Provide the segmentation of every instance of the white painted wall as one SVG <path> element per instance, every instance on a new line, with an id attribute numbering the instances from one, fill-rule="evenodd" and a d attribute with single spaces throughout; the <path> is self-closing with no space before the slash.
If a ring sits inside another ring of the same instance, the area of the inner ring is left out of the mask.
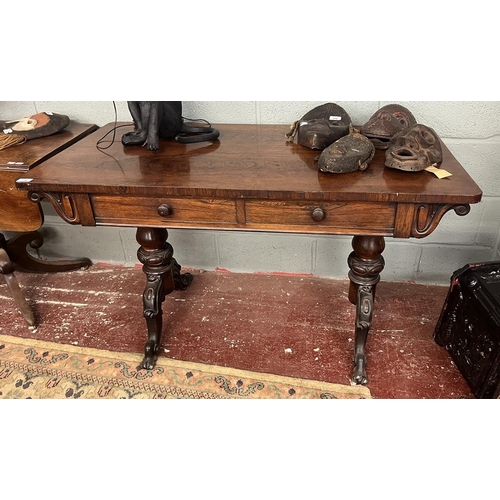
<path id="1" fill-rule="evenodd" d="M 387 281 L 412 281 L 447 285 L 452 272 L 466 264 L 500 259 L 500 101 L 338 101 L 332 100 L 346 109 L 354 123 L 363 124 L 380 107 L 391 102 L 397 102 L 409 108 L 418 121 L 434 128 L 451 151 L 483 190 L 483 202 L 472 206 L 467 217 L 459 217 L 453 212 L 446 214 L 435 232 L 424 240 L 402 240 L 386 239 L 385 261 L 386 265 L 382 278 Z M 311 274 L 328 277 L 346 277 L 348 270 L 346 259 L 351 249 L 351 237 L 291 235 L 267 233 L 239 233 L 219 231 L 171 230 L 169 240 L 174 246 L 176 258 L 183 267 L 212 270 L 220 267 L 235 272 L 282 272 Z M 45 223 L 41 231 L 46 240 L 39 254 L 48 258 L 90 257 L 94 262 L 120 263 L 126 265 L 137 265 L 135 231 L 131 228 L 86 228 L 68 225 L 57 217 L 49 204 L 44 203 Z M 203 118 L 213 123 L 245 123 L 290 124 L 313 107 L 327 101 L 211 101 L 195 102 L 185 101 L 183 115 L 190 118 Z M 0 119 L 15 119 L 46 110 L 68 115 L 73 121 L 103 125 L 115 120 L 113 103 L 109 101 L 0 101 Z M 116 102 L 118 121 L 131 121 L 125 101 Z"/>

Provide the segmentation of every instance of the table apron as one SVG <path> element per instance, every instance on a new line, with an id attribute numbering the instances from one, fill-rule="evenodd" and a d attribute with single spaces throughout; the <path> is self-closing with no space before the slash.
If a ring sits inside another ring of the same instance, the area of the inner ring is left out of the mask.
<path id="1" fill-rule="evenodd" d="M 217 199 L 186 197 L 156 197 L 76 193 L 30 192 L 31 201 L 40 201 L 43 197 L 50 201 L 61 218 L 72 225 L 95 226 L 158 227 L 238 230 L 350 235 L 365 234 L 406 238 L 423 238 L 434 231 L 445 213 L 452 209 L 459 215 L 466 215 L 470 209 L 470 205 L 460 205 L 433 203 L 408 203 L 353 201 L 325 201 L 242 199 Z"/>

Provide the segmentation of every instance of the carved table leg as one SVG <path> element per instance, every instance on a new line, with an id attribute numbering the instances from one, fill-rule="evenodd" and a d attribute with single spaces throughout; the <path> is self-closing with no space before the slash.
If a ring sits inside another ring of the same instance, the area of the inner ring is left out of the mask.
<path id="1" fill-rule="evenodd" d="M 157 351 L 160 341 L 162 330 L 162 304 L 168 294 L 177 289 L 183 290 L 188 287 L 192 280 L 190 273 L 180 274 L 181 267 L 173 257 L 173 247 L 166 241 L 168 237 L 168 231 L 163 228 L 137 228 L 136 239 L 141 246 L 138 251 L 138 259 L 143 265 L 143 270 L 147 277 L 146 287 L 143 294 L 143 313 L 147 323 L 148 337 L 144 350 L 145 355 L 139 367 L 148 370 L 154 369 L 157 357 Z"/>
<path id="2" fill-rule="evenodd" d="M 40 248 L 43 243 L 43 237 L 37 232 L 28 232 L 13 237 L 6 241 L 4 236 L 0 233 L 0 248 L 4 248 L 8 254 L 11 261 L 15 263 L 17 270 L 28 272 L 64 272 L 84 268 L 88 268 L 92 263 L 90 259 L 85 258 L 70 260 L 57 260 L 53 261 L 37 259 L 28 253 L 27 248 L 28 245 L 35 249 Z"/>
<path id="3" fill-rule="evenodd" d="M 354 368 L 352 384 L 358 385 L 367 383 L 365 348 L 368 332 L 371 328 L 376 285 L 380 280 L 380 274 L 384 267 L 384 260 L 381 254 L 385 247 L 384 237 L 368 236 L 355 236 L 352 241 L 353 251 L 348 258 L 350 286 L 349 291 L 349 299 L 356 307 L 355 341 Z"/>
<path id="4" fill-rule="evenodd" d="M 31 329 L 35 329 L 36 323 L 35 318 L 31 309 L 26 300 L 14 274 L 15 265 L 10 260 L 5 250 L 0 248 L 0 272 L 4 277 L 6 282 L 23 317 Z"/>

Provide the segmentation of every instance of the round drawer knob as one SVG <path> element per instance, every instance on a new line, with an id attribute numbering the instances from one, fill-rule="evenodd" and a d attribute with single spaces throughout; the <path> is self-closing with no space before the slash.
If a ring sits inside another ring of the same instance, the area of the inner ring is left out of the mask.
<path id="1" fill-rule="evenodd" d="M 170 206 L 167 204 L 162 204 L 158 207 L 157 212 L 160 216 L 165 217 L 171 215 L 172 211 Z"/>
<path id="2" fill-rule="evenodd" d="M 317 222 L 318 222 L 322 221 L 325 217 L 325 213 L 323 209 L 318 207 L 319 208 L 315 208 L 312 213 L 312 219 Z"/>

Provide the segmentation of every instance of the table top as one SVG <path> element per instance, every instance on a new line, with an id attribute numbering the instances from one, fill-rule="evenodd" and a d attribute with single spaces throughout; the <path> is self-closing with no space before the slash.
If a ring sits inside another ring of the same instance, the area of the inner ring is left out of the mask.
<path id="1" fill-rule="evenodd" d="M 444 144 L 442 168 L 450 172 L 452 177 L 440 179 L 428 172 L 405 172 L 384 167 L 385 151 L 377 151 L 367 170 L 343 174 L 324 173 L 319 171 L 316 159 L 320 153 L 287 141 L 284 136 L 289 129 L 287 125 L 244 125 L 226 124 L 212 125 L 220 131 L 219 140 L 213 143 L 180 144 L 173 141 L 160 141 L 160 150 L 150 151 L 139 146 L 122 146 L 121 141 L 122 134 L 134 130 L 132 124 L 119 123 L 114 142 L 100 144 L 109 147 L 103 151 L 96 148 L 97 141 L 113 130 L 115 123 L 110 123 L 40 165 L 17 181 L 18 188 L 34 191 L 56 191 L 70 193 L 87 193 L 147 196 L 178 196 L 182 197 L 285 200 L 370 201 L 379 202 L 477 204 L 482 198 L 482 191 Z M 109 133 L 105 139 L 110 141 L 113 135 Z"/>
<path id="2" fill-rule="evenodd" d="M 0 150 L 0 171 L 27 171 L 63 150 L 84 137 L 99 128 L 95 125 L 84 124 L 72 122 L 65 129 L 55 134 L 27 141 L 25 143 Z"/>

